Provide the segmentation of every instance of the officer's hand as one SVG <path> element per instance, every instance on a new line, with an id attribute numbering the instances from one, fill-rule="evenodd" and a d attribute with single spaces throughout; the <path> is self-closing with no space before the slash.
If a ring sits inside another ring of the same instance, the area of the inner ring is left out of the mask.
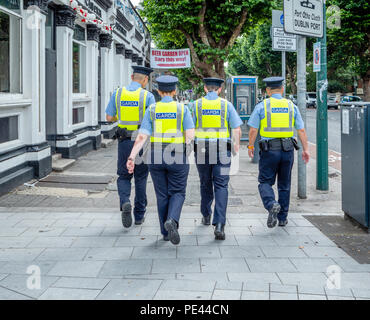
<path id="1" fill-rule="evenodd" d="M 248 154 L 250 158 L 254 158 L 254 149 L 248 149 Z"/>
<path id="2" fill-rule="evenodd" d="M 134 160 L 129 158 L 127 161 L 127 168 L 129 173 L 132 174 L 134 172 L 135 164 Z"/>
<path id="3" fill-rule="evenodd" d="M 302 153 L 302 157 L 303 161 L 307 164 L 309 162 L 310 156 L 309 152 L 307 151 L 303 151 Z"/>

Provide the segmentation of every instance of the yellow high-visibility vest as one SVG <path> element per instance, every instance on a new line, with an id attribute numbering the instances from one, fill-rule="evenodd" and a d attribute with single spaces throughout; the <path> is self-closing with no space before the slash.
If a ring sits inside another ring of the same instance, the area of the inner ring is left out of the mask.
<path id="1" fill-rule="evenodd" d="M 153 125 L 153 130 L 151 138 L 151 143 L 174 144 L 184 144 L 185 140 L 183 127 L 184 111 L 184 105 L 176 102 L 177 101 L 173 101 L 169 103 L 158 102 L 150 107 L 151 117 Z"/>
<path id="2" fill-rule="evenodd" d="M 118 127 L 125 128 L 129 131 L 133 131 L 138 130 L 139 126 L 140 126 L 144 116 L 146 107 L 146 98 L 148 93 L 145 89 L 140 88 L 135 91 L 130 91 L 125 88 L 120 88 L 116 94 L 116 100 L 118 123 Z"/>
<path id="3" fill-rule="evenodd" d="M 265 116 L 261 123 L 260 134 L 262 137 L 273 138 L 288 138 L 294 136 L 294 108 L 293 104 L 290 100 L 284 99 L 280 99 L 270 98 L 264 100 L 264 104 Z"/>
<path id="4" fill-rule="evenodd" d="M 203 98 L 196 100 L 196 107 L 195 105 L 197 119 L 195 137 L 203 139 L 212 139 L 229 138 L 230 136 L 227 118 L 227 101 L 223 99 L 219 98 L 215 100 L 210 100 Z"/>

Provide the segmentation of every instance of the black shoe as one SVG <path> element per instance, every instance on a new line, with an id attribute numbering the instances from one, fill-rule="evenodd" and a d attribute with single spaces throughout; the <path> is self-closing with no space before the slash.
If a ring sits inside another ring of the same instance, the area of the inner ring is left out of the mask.
<path id="1" fill-rule="evenodd" d="M 202 220 L 202 224 L 206 226 L 209 226 L 211 223 L 211 215 L 209 215 L 205 217 L 203 216 Z"/>
<path id="2" fill-rule="evenodd" d="M 177 223 L 172 219 L 170 219 L 165 222 L 164 227 L 167 230 L 169 234 L 169 240 L 170 240 L 172 244 L 176 245 L 180 243 L 180 237 L 177 228 Z"/>
<path id="3" fill-rule="evenodd" d="M 283 227 L 284 227 L 288 224 L 288 220 L 287 219 L 283 221 L 279 221 L 278 226 Z"/>
<path id="4" fill-rule="evenodd" d="M 135 220 L 135 225 L 142 225 L 145 221 L 145 217 L 141 218 L 143 219 Z"/>
<path id="5" fill-rule="evenodd" d="M 165 236 L 163 236 L 163 241 L 170 241 L 169 236 L 167 235 Z"/>
<path id="6" fill-rule="evenodd" d="M 280 204 L 276 202 L 277 203 L 274 203 L 272 207 L 269 211 L 268 219 L 267 220 L 267 224 L 268 228 L 273 228 L 276 226 L 277 222 L 277 216 L 281 209 L 281 208 Z"/>
<path id="7" fill-rule="evenodd" d="M 225 238 L 224 225 L 223 225 L 220 223 L 219 223 L 215 226 L 215 230 L 214 232 L 216 241 L 217 240 L 225 240 Z"/>
<path id="8" fill-rule="evenodd" d="M 131 227 L 132 223 L 131 208 L 132 210 L 131 204 L 128 202 L 127 202 L 122 205 L 122 211 L 121 215 L 122 219 L 122 223 L 125 228 L 127 228 Z"/>

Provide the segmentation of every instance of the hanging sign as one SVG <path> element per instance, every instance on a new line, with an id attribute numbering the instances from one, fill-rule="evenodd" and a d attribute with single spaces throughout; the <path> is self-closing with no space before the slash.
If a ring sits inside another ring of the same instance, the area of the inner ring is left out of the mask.
<path id="1" fill-rule="evenodd" d="M 169 50 L 155 49 L 151 49 L 151 68 L 158 69 L 170 69 L 187 68 L 191 68 L 190 49 Z"/>

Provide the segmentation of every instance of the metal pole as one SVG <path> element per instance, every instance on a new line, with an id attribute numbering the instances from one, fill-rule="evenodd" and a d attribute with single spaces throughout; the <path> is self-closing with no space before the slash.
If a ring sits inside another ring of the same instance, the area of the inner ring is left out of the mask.
<path id="1" fill-rule="evenodd" d="M 282 51 L 282 76 L 284 79 L 284 91 L 283 95 L 284 99 L 286 95 L 286 79 L 285 81 L 286 75 L 286 52 L 284 51 Z"/>
<path id="2" fill-rule="evenodd" d="M 328 167 L 328 122 L 327 99 L 327 88 L 328 84 L 327 77 L 327 49 L 326 26 L 326 7 L 324 2 L 323 23 L 324 33 L 323 38 L 319 39 L 321 46 L 321 67 L 320 72 L 318 72 L 316 76 L 317 90 L 317 98 L 316 137 L 317 144 L 316 145 L 317 158 L 316 165 L 316 190 L 329 190 Z"/>
<path id="3" fill-rule="evenodd" d="M 298 107 L 300 111 L 304 123 L 306 119 L 306 37 L 298 35 L 297 40 L 297 88 L 297 97 Z M 302 158 L 302 145 L 298 153 L 298 197 L 301 199 L 307 199 L 306 190 L 306 166 Z"/>

